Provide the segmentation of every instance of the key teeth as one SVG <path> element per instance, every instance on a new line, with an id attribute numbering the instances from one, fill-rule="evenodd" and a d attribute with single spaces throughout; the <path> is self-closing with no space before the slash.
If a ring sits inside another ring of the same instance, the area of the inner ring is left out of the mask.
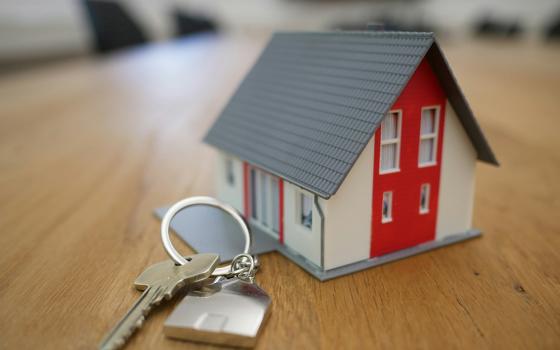
<path id="1" fill-rule="evenodd" d="M 129 311 L 123 320 L 110 333 L 110 338 L 106 341 L 102 347 L 103 350 L 117 350 L 126 345 L 127 340 L 131 337 L 133 333 L 143 325 L 148 315 L 155 306 L 159 305 L 162 301 L 171 299 L 181 289 L 188 285 L 190 280 L 183 275 L 184 278 L 175 284 L 165 283 L 171 280 L 165 280 L 146 286 L 138 284 L 137 288 L 144 291 L 140 299 Z M 126 317 L 139 317 L 136 321 L 131 320 L 127 321 Z M 195 281 L 199 281 L 201 276 L 199 276 Z"/>
<path id="2" fill-rule="evenodd" d="M 126 333 L 123 333 L 120 339 L 116 340 L 110 350 L 116 350 L 121 348 L 125 345 L 126 341 L 130 338 L 135 331 L 141 327 L 146 319 L 146 317 L 144 316 L 138 319 L 132 326 L 132 327 L 127 330 Z M 147 313 L 149 311 L 148 309 L 144 311 Z"/>

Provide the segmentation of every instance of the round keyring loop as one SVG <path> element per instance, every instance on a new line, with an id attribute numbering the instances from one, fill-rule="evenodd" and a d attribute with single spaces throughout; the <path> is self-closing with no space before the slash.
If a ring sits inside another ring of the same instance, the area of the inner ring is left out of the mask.
<path id="1" fill-rule="evenodd" d="M 217 208 L 225 212 L 234 218 L 241 228 L 245 238 L 245 245 L 242 254 L 248 254 L 252 243 L 252 236 L 249 228 L 246 222 L 240 214 L 234 208 L 211 197 L 199 196 L 184 199 L 176 203 L 167 211 L 162 220 L 161 227 L 161 238 L 166 252 L 174 262 L 180 265 L 188 264 L 188 262 L 175 248 L 171 242 L 169 234 L 169 229 L 171 221 L 176 214 L 182 210 L 192 206 L 201 205 L 205 205 Z M 230 264 L 216 268 L 212 274 L 212 276 L 223 276 L 231 274 L 233 269 L 231 264 Z"/>

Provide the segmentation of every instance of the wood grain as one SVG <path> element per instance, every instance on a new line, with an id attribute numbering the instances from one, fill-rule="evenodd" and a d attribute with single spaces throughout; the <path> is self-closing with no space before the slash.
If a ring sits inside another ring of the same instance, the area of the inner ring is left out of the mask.
<path id="1" fill-rule="evenodd" d="M 0 79 L 0 348 L 92 349 L 139 295 L 131 283 L 146 265 L 166 258 L 158 236 L 159 222 L 150 214 L 154 207 L 191 195 L 211 194 L 214 152 L 200 140 L 259 53 L 265 40 L 259 37 L 204 37 L 181 42 L 161 44 L 99 59 L 81 59 L 13 75 Z M 560 348 L 560 116 L 560 48 L 514 43 L 479 42 L 443 46 L 459 80 L 502 164 L 500 168 L 478 165 L 475 224 L 485 232 L 484 237 L 323 283 L 313 279 L 290 261 L 275 253 L 262 256 L 263 268 L 257 280 L 273 297 L 273 313 L 258 343 L 259 349 L 468 348 Z M 212 347 L 165 339 L 161 326 L 172 308 L 172 303 L 153 314 L 127 348 L 199 349 Z"/>

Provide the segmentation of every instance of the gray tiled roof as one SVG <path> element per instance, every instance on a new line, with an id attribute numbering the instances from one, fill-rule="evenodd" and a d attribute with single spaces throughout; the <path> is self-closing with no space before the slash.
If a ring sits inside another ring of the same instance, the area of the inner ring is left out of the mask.
<path id="1" fill-rule="evenodd" d="M 431 33 L 391 32 L 373 32 L 298 33 L 276 33 L 205 138 L 206 142 L 326 198 L 335 193 L 365 146 L 425 55 L 443 62 L 440 72 L 436 72 L 445 89 L 447 83 L 452 94 L 449 99 L 459 115 L 479 154 L 478 158 L 496 164 L 495 159 L 454 80 Z"/>

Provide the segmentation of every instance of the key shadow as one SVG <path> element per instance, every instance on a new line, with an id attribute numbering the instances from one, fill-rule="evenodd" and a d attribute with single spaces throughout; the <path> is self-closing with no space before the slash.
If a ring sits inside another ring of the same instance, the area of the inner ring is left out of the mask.
<path id="1" fill-rule="evenodd" d="M 179 237 L 197 253 L 216 253 L 220 255 L 221 262 L 230 261 L 235 256 L 241 253 L 245 242 L 241 229 L 231 217 L 219 209 L 205 206 L 196 206 L 180 212 L 173 219 L 171 223 L 171 227 Z M 257 255 L 277 250 L 280 244 L 271 237 L 265 234 L 253 234 L 253 245 L 250 252 Z M 169 207 L 163 207 L 155 210 L 154 214 L 161 220 L 165 214 Z"/>

